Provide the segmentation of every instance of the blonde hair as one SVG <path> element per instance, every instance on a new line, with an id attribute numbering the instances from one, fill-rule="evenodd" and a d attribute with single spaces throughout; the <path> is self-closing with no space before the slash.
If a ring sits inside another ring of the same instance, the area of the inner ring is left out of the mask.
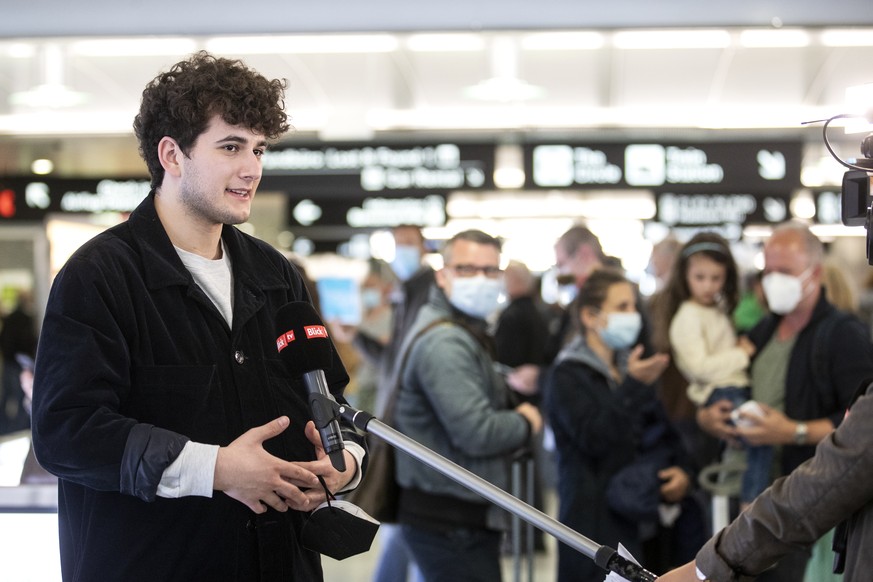
<path id="1" fill-rule="evenodd" d="M 857 312 L 859 307 L 859 303 L 856 292 L 849 279 L 844 269 L 837 264 L 827 259 L 823 264 L 822 273 L 822 283 L 825 289 L 825 295 L 828 301 L 841 310 L 851 312 Z"/>

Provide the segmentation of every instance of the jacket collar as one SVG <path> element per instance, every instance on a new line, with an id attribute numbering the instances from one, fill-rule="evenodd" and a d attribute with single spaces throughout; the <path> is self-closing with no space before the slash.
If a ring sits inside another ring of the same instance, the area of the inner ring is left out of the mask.
<path id="1" fill-rule="evenodd" d="M 133 235 L 133 241 L 143 259 L 143 267 L 146 283 L 151 290 L 176 285 L 193 285 L 193 279 L 181 261 L 166 232 L 157 214 L 154 202 L 155 191 L 152 191 L 132 213 L 127 223 Z M 232 262 L 235 292 L 243 285 L 262 291 L 273 289 L 287 288 L 288 284 L 277 267 L 257 245 L 245 244 L 246 235 L 231 225 L 224 225 L 221 236 L 227 246 Z"/>
<path id="2" fill-rule="evenodd" d="M 615 389 L 618 384 L 614 379 L 607 363 L 602 360 L 589 346 L 586 341 L 583 333 L 578 333 L 559 353 L 555 360 L 555 364 L 565 361 L 569 361 L 578 362 L 598 372 L 606 378 L 611 388 Z M 615 358 L 618 369 L 623 376 L 626 374 L 629 350 L 617 350 L 615 353 Z"/>

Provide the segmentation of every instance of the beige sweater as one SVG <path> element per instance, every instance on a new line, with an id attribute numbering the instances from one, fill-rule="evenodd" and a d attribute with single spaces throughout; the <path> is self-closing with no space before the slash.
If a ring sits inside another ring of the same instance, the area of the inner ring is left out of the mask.
<path id="1" fill-rule="evenodd" d="M 741 387 L 750 385 L 747 370 L 750 361 L 747 353 L 736 345 L 737 339 L 732 323 L 726 314 L 717 307 L 707 307 L 689 300 L 682 304 L 671 322 L 669 333 L 669 337 L 676 365 L 689 382 L 687 390 L 688 397 L 697 405 L 702 405 L 715 388 L 730 386 Z"/>

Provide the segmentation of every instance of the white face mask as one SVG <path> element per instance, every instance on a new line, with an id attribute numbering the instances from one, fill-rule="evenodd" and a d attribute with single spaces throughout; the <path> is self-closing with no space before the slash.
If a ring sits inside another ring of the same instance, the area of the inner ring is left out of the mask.
<path id="1" fill-rule="evenodd" d="M 762 279 L 762 287 L 770 310 L 779 315 L 784 315 L 791 312 L 798 306 L 804 295 L 803 285 L 812 268 L 812 266 L 798 277 L 782 273 L 774 272 L 765 275 Z"/>
<path id="2" fill-rule="evenodd" d="M 606 327 L 599 330 L 599 334 L 604 343 L 612 349 L 619 350 L 630 348 L 639 336 L 642 325 L 642 319 L 639 312 L 616 312 L 607 314 L 607 323 Z"/>
<path id="3" fill-rule="evenodd" d="M 503 280 L 498 278 L 489 278 L 482 275 L 472 277 L 454 277 L 451 286 L 451 291 L 448 298 L 451 304 L 459 310 L 467 314 L 481 319 L 485 318 L 497 309 L 499 297 L 503 289 Z"/>

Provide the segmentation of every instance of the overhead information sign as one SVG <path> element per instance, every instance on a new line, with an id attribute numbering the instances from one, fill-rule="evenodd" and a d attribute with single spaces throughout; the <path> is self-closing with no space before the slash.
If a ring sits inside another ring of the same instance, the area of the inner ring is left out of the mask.
<path id="1" fill-rule="evenodd" d="M 802 144 L 799 140 L 769 143 L 759 142 L 589 144 L 546 144 L 525 146 L 526 188 L 645 188 L 657 191 L 742 192 L 770 192 L 787 191 L 799 187 Z"/>
<path id="2" fill-rule="evenodd" d="M 17 177 L 13 178 L 0 178 L 0 220 L 40 220 L 49 212 L 87 213 L 116 212 L 131 212 L 143 200 L 150 190 L 149 180 L 123 179 L 50 179 Z"/>
<path id="3" fill-rule="evenodd" d="M 268 150 L 263 157 L 264 176 L 261 187 L 280 188 L 305 197 L 319 194 L 344 195 L 414 192 L 446 192 L 463 189 L 472 190 L 493 188 L 493 145 L 478 145 L 447 143 L 424 145 L 360 145 L 289 147 Z"/>

